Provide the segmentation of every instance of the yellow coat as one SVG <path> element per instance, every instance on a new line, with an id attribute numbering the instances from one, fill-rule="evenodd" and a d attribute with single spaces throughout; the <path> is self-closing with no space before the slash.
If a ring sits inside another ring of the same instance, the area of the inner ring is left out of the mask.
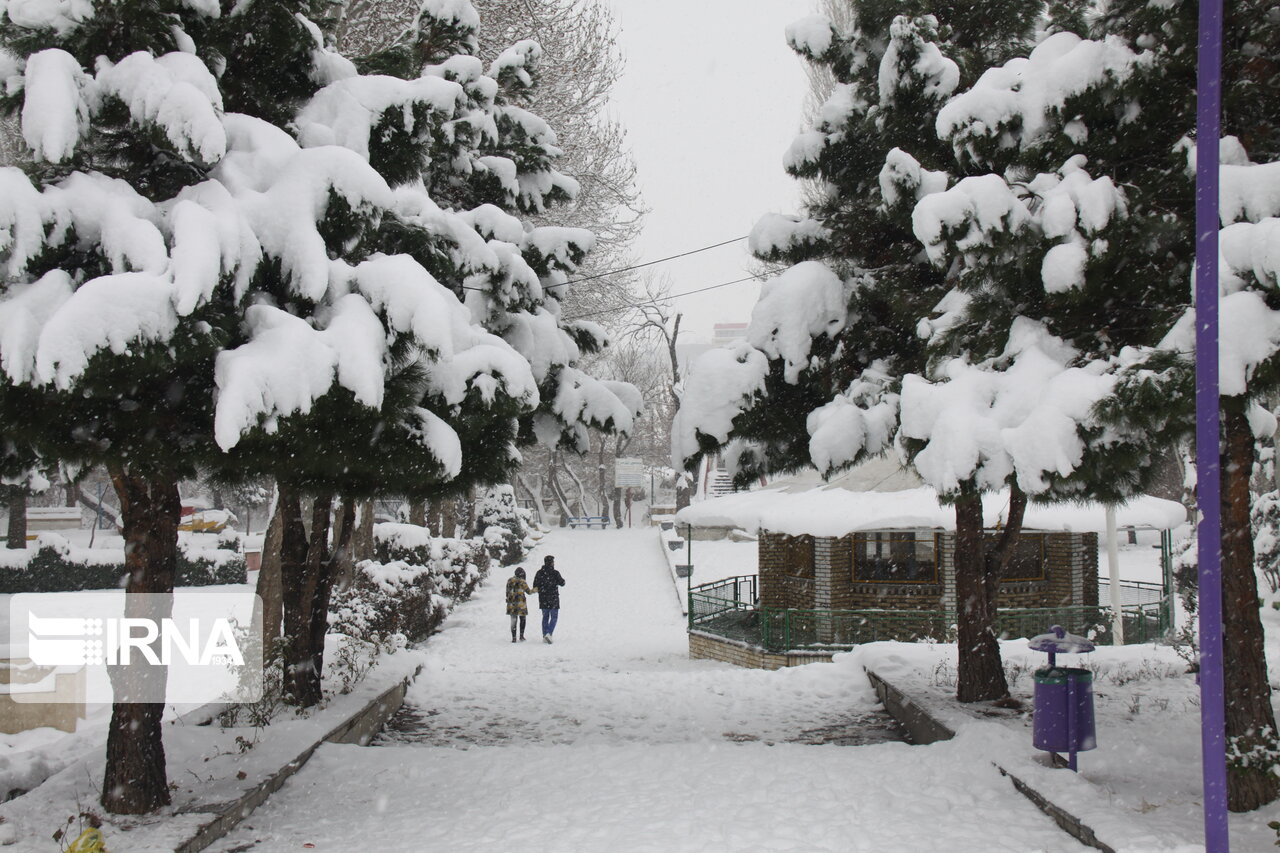
<path id="1" fill-rule="evenodd" d="M 506 614 L 511 615 L 528 615 L 526 596 L 533 591 L 523 578 L 513 577 L 508 580 L 506 587 Z"/>

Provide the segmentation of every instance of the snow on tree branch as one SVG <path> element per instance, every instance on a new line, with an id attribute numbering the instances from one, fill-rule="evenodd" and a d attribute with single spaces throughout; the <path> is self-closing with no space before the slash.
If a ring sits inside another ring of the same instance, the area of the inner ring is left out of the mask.
<path id="1" fill-rule="evenodd" d="M 1049 475 L 1068 477 L 1081 462 L 1085 448 L 1080 427 L 1088 422 L 1093 405 L 1110 391 L 1115 381 L 1100 362 L 1084 368 L 1068 366 L 1076 355 L 1073 349 L 1047 332 L 1042 323 L 1019 317 L 1013 324 L 1003 359 L 1009 363 L 1005 369 L 991 369 L 956 358 L 942 365 L 938 382 L 914 374 L 904 377 L 901 400 L 901 432 L 903 439 L 921 445 L 913 460 L 916 469 L 925 482 L 944 493 L 956 493 L 965 481 L 975 480 L 981 489 L 1002 489 L 1011 476 L 1027 494 L 1039 494 L 1049 488 Z"/>
<path id="2" fill-rule="evenodd" d="M 728 441 L 733 428 L 733 421 L 741 413 L 752 396 L 763 391 L 765 377 L 768 371 L 768 359 L 762 352 L 744 343 L 732 348 L 712 349 L 699 356 L 688 371 L 680 408 L 675 417 L 672 428 L 672 465 L 680 470 L 701 449 L 699 435 L 709 436 L 721 445 Z"/>
<path id="3" fill-rule="evenodd" d="M 844 282 L 824 264 L 816 261 L 799 263 L 763 285 L 760 297 L 753 311 L 747 334 L 748 341 L 770 359 L 781 358 L 785 363 L 785 375 L 788 382 L 797 382 L 800 372 L 807 366 L 814 338 L 824 334 L 833 337 L 843 329 L 848 319 L 848 295 Z"/>
<path id="4" fill-rule="evenodd" d="M 1115 87 L 1127 80 L 1137 67 L 1150 62 L 1150 54 L 1135 54 L 1119 36 L 1109 36 L 1101 41 L 1085 40 L 1071 32 L 1060 32 L 1043 39 L 1027 57 L 1020 57 L 984 72 L 972 88 L 952 98 L 938 113 L 936 124 L 938 138 L 951 141 L 958 159 L 981 162 L 997 148 L 1031 147 L 1056 130 L 1065 133 L 1078 142 L 1087 138 L 1089 128 L 1065 110 L 1068 101 L 1090 90 L 1106 86 Z"/>

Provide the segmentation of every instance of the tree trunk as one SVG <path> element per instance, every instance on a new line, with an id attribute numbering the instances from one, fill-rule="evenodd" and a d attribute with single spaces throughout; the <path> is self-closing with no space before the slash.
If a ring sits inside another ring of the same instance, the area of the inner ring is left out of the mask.
<path id="1" fill-rule="evenodd" d="M 438 514 L 438 527 L 433 528 L 435 535 L 444 538 L 453 538 L 456 532 L 457 514 L 456 502 L 451 499 L 442 499 L 432 503 Z"/>
<path id="2" fill-rule="evenodd" d="M 993 630 L 996 606 L 993 584 L 990 580 L 983 539 L 983 520 L 981 495 L 974 484 L 970 483 L 963 488 L 961 496 L 956 502 L 956 534 L 954 555 L 958 630 L 958 670 L 957 699 L 961 702 L 997 700 L 1008 696 L 1008 688 L 1002 664 L 999 646 Z"/>
<path id="3" fill-rule="evenodd" d="M 674 325 L 671 333 L 667 337 L 667 341 L 669 361 L 672 373 L 672 382 L 670 390 L 673 399 L 678 396 L 676 392 L 680 382 L 678 350 L 678 339 L 683 313 L 678 313 L 675 318 Z"/>
<path id="4" fill-rule="evenodd" d="M 80 488 L 78 483 L 70 482 L 65 485 L 65 507 L 70 508 L 78 507 L 79 502 Z"/>
<path id="5" fill-rule="evenodd" d="M 1026 494 L 1015 483 L 1010 490 L 1010 503 L 1008 517 L 1002 532 L 994 545 L 986 548 L 985 562 L 987 574 L 986 580 L 992 602 L 998 602 L 999 584 L 1013 558 L 1022 530 L 1023 521 L 1028 501 Z"/>
<path id="6" fill-rule="evenodd" d="M 566 462 L 564 469 L 569 478 L 573 481 L 577 494 L 576 503 L 578 508 L 577 515 L 582 516 L 591 515 L 587 508 L 586 502 L 589 491 L 581 480 L 573 470 L 571 466 Z"/>
<path id="7" fill-rule="evenodd" d="M 361 502 L 359 509 L 359 519 L 353 534 L 352 552 L 354 561 L 372 560 L 375 555 L 375 544 L 373 532 L 375 512 L 375 502 L 372 498 Z"/>
<path id="8" fill-rule="evenodd" d="M 271 658 L 275 645 L 281 636 L 281 628 L 283 607 L 281 562 L 283 523 L 283 502 L 277 497 L 277 503 L 265 533 L 256 592 L 262 602 L 263 657 L 264 667 Z"/>
<path id="9" fill-rule="evenodd" d="M 139 667 L 113 667 L 111 675 L 116 698 L 109 727 L 101 805 L 109 812 L 124 814 L 145 814 L 170 803 L 161 725 L 164 703 L 129 701 L 131 689 L 152 687 L 156 678 L 163 685 L 167 669 L 143 664 Z M 145 476 L 112 466 L 111 478 L 121 504 L 125 543 L 126 589 L 126 616 L 158 616 L 133 596 L 144 593 L 172 594 L 176 572 L 178 528 L 181 506 L 176 478 L 164 475 Z"/>
<path id="10" fill-rule="evenodd" d="M 357 504 L 354 499 L 348 498 L 342 501 L 341 511 L 336 520 L 335 545 L 333 551 L 334 572 L 333 583 L 336 588 L 341 589 L 348 587 L 354 578 L 356 562 L 354 547 L 358 525 L 357 518 Z"/>
<path id="11" fill-rule="evenodd" d="M 547 480 L 553 496 L 556 500 L 561 512 L 560 524 L 564 526 L 567 518 L 573 515 L 566 496 L 558 478 L 558 452 L 553 451 L 549 456 Z"/>
<path id="12" fill-rule="evenodd" d="M 535 491 L 528 478 L 522 473 L 517 473 L 516 482 L 526 491 L 533 503 L 534 516 L 538 524 L 546 525 L 546 511 L 544 505 L 540 478 L 535 478 L 538 487 Z"/>
<path id="13" fill-rule="evenodd" d="M 418 526 L 427 526 L 427 509 L 426 502 L 421 500 L 415 500 L 410 503 L 409 514 L 409 523 Z"/>
<path id="14" fill-rule="evenodd" d="M 24 487 L 17 485 L 11 485 L 7 487 L 8 497 L 8 514 L 7 549 L 17 550 L 26 548 L 27 526 L 27 495 Z"/>
<path id="15" fill-rule="evenodd" d="M 1245 412 L 1247 403 L 1239 398 L 1223 398 L 1225 451 L 1221 460 L 1222 483 L 1221 498 L 1222 550 L 1221 554 L 1226 712 L 1226 735 L 1229 747 L 1233 743 L 1243 752 L 1273 745 L 1277 731 L 1267 674 L 1254 563 L 1254 550 L 1250 519 L 1251 500 L 1250 483 L 1255 457 L 1255 442 Z M 1280 797 L 1280 782 L 1265 762 L 1259 769 L 1230 769 L 1228 777 L 1228 805 L 1232 812 L 1252 811 Z"/>
<path id="16" fill-rule="evenodd" d="M 481 535 L 484 531 L 476 532 L 478 506 L 477 489 L 473 486 L 467 492 L 462 505 L 466 517 L 462 519 L 462 527 L 466 532 L 465 536 L 472 536 Z"/>
<path id="17" fill-rule="evenodd" d="M 354 519 L 354 504 L 344 500 L 342 527 L 332 548 L 329 543 L 330 521 L 334 497 L 330 494 L 317 498 L 313 507 L 313 519 L 311 527 L 311 539 L 307 555 L 308 571 L 315 574 L 315 594 L 312 600 L 310 627 L 310 645 L 311 665 L 309 673 L 313 673 L 315 702 L 322 698 L 321 689 L 324 654 L 324 643 L 327 632 L 329 607 L 336 568 L 337 556 L 349 542 Z"/>
<path id="18" fill-rule="evenodd" d="M 606 460 L 607 441 L 605 436 L 601 434 L 598 458 L 598 486 L 599 494 L 598 499 L 601 509 L 601 516 L 610 516 L 610 493 L 605 458 Z M 618 520 L 618 513 L 616 508 L 613 513 L 614 520 Z"/>
<path id="19" fill-rule="evenodd" d="M 317 591 L 318 575 L 310 570 L 308 533 L 303 522 L 301 496 L 294 487 L 280 484 L 279 506 L 282 513 L 281 564 L 284 640 L 284 693 L 286 701 L 306 708 L 320 702 L 319 672 L 315 672 L 312 651 L 312 610 Z"/>

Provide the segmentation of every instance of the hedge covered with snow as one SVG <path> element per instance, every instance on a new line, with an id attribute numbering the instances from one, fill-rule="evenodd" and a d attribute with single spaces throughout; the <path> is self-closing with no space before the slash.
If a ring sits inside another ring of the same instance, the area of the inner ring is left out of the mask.
<path id="1" fill-rule="evenodd" d="M 329 616 L 331 630 L 375 644 L 382 649 L 392 651 L 428 636 L 437 629 L 456 604 L 469 598 L 488 573 L 491 559 L 483 541 L 432 537 L 426 528 L 410 524 L 382 523 L 374 526 L 376 560 L 361 561 L 350 586 L 334 593 Z"/>
<path id="2" fill-rule="evenodd" d="M 124 586 L 125 573 L 123 549 L 94 549 L 75 547 L 57 534 L 40 534 L 34 549 L 0 551 L 0 594 L 63 592 L 120 588 Z M 243 553 L 227 548 L 199 548 L 184 540 L 179 540 L 176 585 L 188 587 L 247 583 L 247 568 Z"/>

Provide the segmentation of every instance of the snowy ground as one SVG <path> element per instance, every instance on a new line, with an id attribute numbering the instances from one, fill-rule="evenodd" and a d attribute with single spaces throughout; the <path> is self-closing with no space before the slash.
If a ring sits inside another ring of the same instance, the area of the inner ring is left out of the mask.
<path id="1" fill-rule="evenodd" d="M 1097 750 L 1079 754 L 1079 778 L 1068 772 L 1038 768 L 1028 771 L 1037 788 L 1084 820 L 1109 839 L 1130 839 L 1128 850 L 1171 850 L 1180 842 L 1195 851 L 1203 838 L 1199 688 L 1184 661 L 1170 647 L 1151 644 L 1100 648 L 1091 654 L 1059 656 L 1059 664 L 1092 669 L 1097 736 Z M 1042 755 L 1031 748 L 1032 672 L 1046 663 L 1045 654 L 1029 651 L 1025 639 L 1000 644 L 1012 695 L 1024 701 L 1021 711 L 998 711 L 988 708 L 963 708 L 954 702 L 956 648 L 951 645 L 880 643 L 866 645 L 839 660 L 843 666 L 855 662 L 867 665 L 919 700 L 963 734 L 967 726 L 1003 725 L 1011 735 L 1000 756 L 1009 768 L 1043 764 Z M 1278 835 L 1265 824 L 1280 819 L 1280 802 L 1247 814 L 1231 815 L 1232 850 L 1257 851 L 1272 849 Z M 1280 662 L 1280 612 L 1264 608 L 1273 691 L 1280 691 L 1276 676 Z M 1132 840 L 1154 833 L 1156 837 L 1141 845 Z"/>
<path id="2" fill-rule="evenodd" d="M 327 746 L 269 802 L 215 849 L 221 851 L 350 850 L 561 851 L 1080 851 L 1085 849 L 1040 814 L 983 758 L 1005 730 L 993 725 L 982 733 L 925 748 L 890 742 L 854 747 L 804 742 L 849 736 L 876 703 L 860 672 L 846 666 L 813 666 L 771 673 L 688 659 L 686 636 L 656 533 L 648 528 L 620 531 L 556 531 L 529 557 L 529 569 L 551 552 L 566 579 L 555 645 L 543 645 L 531 620 L 526 644 L 511 644 L 502 603 L 503 577 L 494 576 L 472 601 L 459 607 L 426 648 L 427 666 L 409 697 L 417 713 L 374 748 Z"/>

